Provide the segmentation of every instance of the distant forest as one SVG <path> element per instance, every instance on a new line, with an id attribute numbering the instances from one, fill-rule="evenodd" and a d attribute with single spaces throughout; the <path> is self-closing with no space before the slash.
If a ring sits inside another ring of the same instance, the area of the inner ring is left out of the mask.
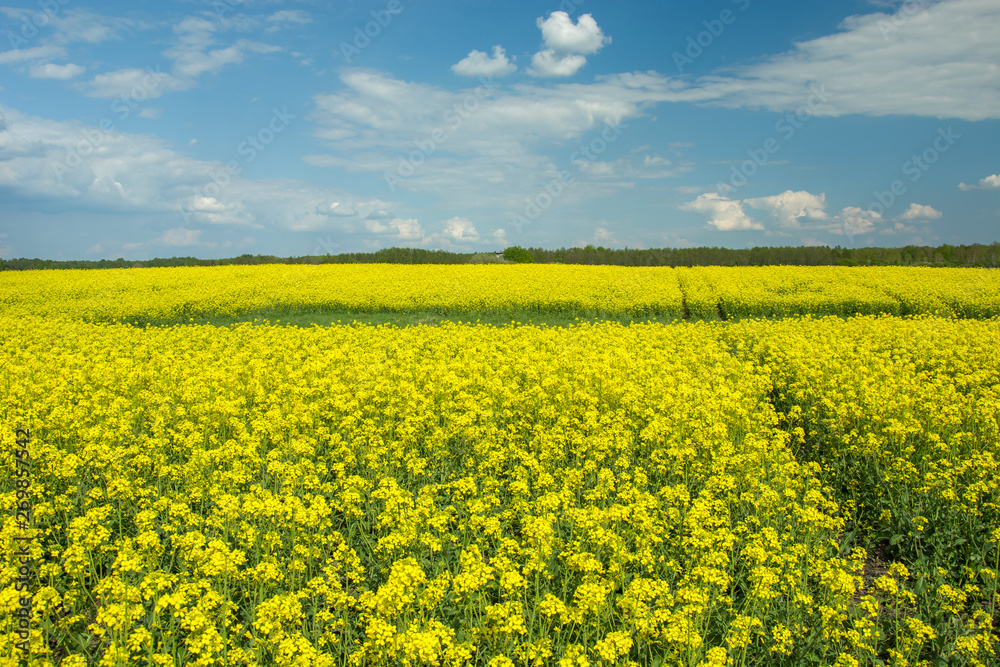
<path id="1" fill-rule="evenodd" d="M 881 266 L 1000 267 L 1000 242 L 988 245 L 976 244 L 971 245 L 909 246 L 898 248 L 848 248 L 819 246 L 787 247 L 757 247 L 749 249 L 702 248 L 658 249 L 616 249 L 591 246 L 548 250 L 540 248 L 525 248 L 535 263 L 637 266 L 757 266 L 782 265 L 819 266 Z M 0 270 L 77 269 L 274 264 L 326 264 L 369 263 L 404 264 L 455 264 L 505 262 L 499 253 L 461 253 L 413 248 L 389 248 L 370 253 L 352 253 L 284 258 L 267 255 L 245 255 L 228 259 L 200 259 L 192 257 L 176 257 L 137 261 L 124 259 L 91 261 L 85 260 L 0 259 Z"/>

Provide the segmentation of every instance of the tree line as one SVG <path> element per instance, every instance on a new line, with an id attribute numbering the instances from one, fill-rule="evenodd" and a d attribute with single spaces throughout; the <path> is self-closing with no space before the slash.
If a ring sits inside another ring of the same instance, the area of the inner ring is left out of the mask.
<path id="1" fill-rule="evenodd" d="M 713 247 L 646 249 L 617 249 L 591 245 L 553 250 L 541 248 L 518 248 L 518 253 L 496 253 L 495 261 L 503 261 L 502 255 L 536 263 L 637 266 L 752 266 L 787 265 L 812 266 L 889 266 L 1000 267 L 1000 243 L 988 244 L 925 246 L 908 246 L 897 248 L 848 248 L 820 246 L 780 247 L 758 247 L 746 249 L 733 249 Z M 494 259 L 494 253 L 461 253 L 439 250 L 395 247 L 368 253 L 350 253 L 283 258 L 271 255 L 244 255 L 226 259 L 201 259 L 193 257 L 175 257 L 136 261 L 123 259 L 101 260 L 0 259 L 0 270 L 77 269 L 275 264 L 338 264 L 361 263 L 412 264 L 452 264 L 481 263 L 484 258 Z"/>

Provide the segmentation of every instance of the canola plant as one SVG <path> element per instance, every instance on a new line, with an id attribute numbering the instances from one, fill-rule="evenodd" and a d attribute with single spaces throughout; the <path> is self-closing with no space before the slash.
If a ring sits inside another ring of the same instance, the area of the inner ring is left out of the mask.
<path id="1" fill-rule="evenodd" d="M 777 301 L 780 285 L 788 289 L 787 315 L 809 304 L 806 274 L 707 269 L 629 271 L 582 267 L 473 267 L 551 269 L 499 278 L 490 289 L 465 284 L 473 274 L 433 267 L 364 267 L 373 280 L 329 291 L 335 272 L 306 271 L 286 292 L 279 267 L 226 267 L 217 281 L 211 271 L 54 272 L 0 277 L 0 424 L 3 563 L 0 578 L 0 663 L 51 665 L 800 665 L 996 665 L 997 576 L 1000 569 L 1000 321 L 991 318 L 991 277 L 964 276 L 961 290 L 936 273 L 937 288 L 906 303 L 933 303 L 938 315 L 811 315 L 738 319 L 736 308 Z M 182 324 L 195 309 L 252 313 L 264 302 L 343 303 L 367 291 L 378 307 L 402 308 L 419 292 L 463 304 L 520 303 L 624 312 L 702 307 L 734 321 L 604 322 L 561 327 L 464 325 L 291 327 L 251 322 L 224 327 Z M 857 294 L 906 294 L 892 271 L 857 272 Z M 813 297 L 816 314 L 847 288 L 819 276 L 828 293 Z M 725 285 L 760 275 L 760 289 L 741 292 Z M 417 269 L 456 281 L 438 287 Z M 134 325 L 172 316 L 181 324 Z"/>

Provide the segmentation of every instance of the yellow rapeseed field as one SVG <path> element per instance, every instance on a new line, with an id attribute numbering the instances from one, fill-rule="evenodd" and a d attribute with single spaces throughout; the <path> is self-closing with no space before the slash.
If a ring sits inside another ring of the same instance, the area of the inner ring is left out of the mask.
<path id="1" fill-rule="evenodd" d="M 94 321 L 132 320 L 160 322 L 192 317 L 241 315 L 264 310 L 286 312 L 321 310 L 350 310 L 360 312 L 391 312 L 428 311 L 446 313 L 503 313 L 513 310 L 541 312 L 566 311 L 597 312 L 615 315 L 682 316 L 682 295 L 672 269 L 534 265 L 359 265 L 278 265 L 57 271 L 47 275 L 34 272 L 0 275 L 0 302 L 15 312 L 76 317 Z"/>
<path id="2" fill-rule="evenodd" d="M 352 265 L 280 265 L 9 272 L 0 273 L 0 305 L 7 313 L 67 317 L 99 322 L 168 323 L 215 316 L 236 317 L 265 312 L 276 317 L 286 313 L 342 311 L 400 313 L 422 311 L 441 314 L 574 313 L 590 316 L 716 319 L 814 314 L 933 314 L 963 318 L 1000 317 L 1000 270 L 897 267 L 630 267 L 559 265 L 408 265 L 356 264 Z"/>
<path id="3" fill-rule="evenodd" d="M 254 322 L 223 327 L 183 323 L 196 313 L 249 313 L 285 305 L 475 312 L 475 308 L 525 307 L 642 314 L 697 304 L 744 304 L 749 313 L 770 317 L 804 307 L 817 284 L 831 295 L 842 287 L 786 271 L 620 269 L 576 267 L 373 267 L 244 267 L 0 275 L 0 462 L 10 474 L 0 477 L 0 663 L 47 665 L 687 665 L 993 665 L 999 660 L 995 629 L 1000 559 L 1000 319 L 975 319 L 993 311 L 992 276 L 956 278 L 984 288 L 962 292 L 945 273 L 929 274 L 938 316 L 799 317 L 706 322 L 584 323 L 568 327 L 463 325 L 290 327 Z M 867 304 L 905 285 L 893 271 L 851 272 Z M 771 303 L 784 280 L 791 304 L 778 313 L 753 311 L 759 292 L 733 290 L 732 282 L 761 276 Z M 173 317 L 180 325 L 133 325 Z M 819 295 L 812 302 L 819 314 L 831 303 Z"/>

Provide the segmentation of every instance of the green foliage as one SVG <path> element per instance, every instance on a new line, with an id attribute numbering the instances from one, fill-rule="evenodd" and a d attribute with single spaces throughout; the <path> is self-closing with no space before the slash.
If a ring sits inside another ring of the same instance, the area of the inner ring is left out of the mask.
<path id="1" fill-rule="evenodd" d="M 493 253 L 478 253 L 471 256 L 468 260 L 468 264 L 505 264 L 509 262 L 501 255 Z"/>
<path id="2" fill-rule="evenodd" d="M 532 253 L 518 246 L 510 246 L 504 250 L 503 257 L 508 261 L 518 263 L 534 263 L 534 257 Z"/>
<path id="3" fill-rule="evenodd" d="M 716 248 L 613 249 L 592 246 L 554 249 L 510 247 L 504 253 L 505 261 L 515 261 L 507 254 L 516 252 L 536 263 L 633 266 L 767 266 L 786 265 L 809 266 L 932 266 L 1000 268 L 1000 242 L 988 245 L 978 244 L 940 247 L 908 246 L 901 248 L 848 248 L 819 246 L 801 247 L 761 247 L 736 249 Z M 250 255 L 221 259 L 202 259 L 191 257 L 177 257 L 135 261 L 119 258 L 115 260 L 74 260 L 64 261 L 23 258 L 0 260 L 0 270 L 64 269 L 71 268 L 107 268 L 279 264 L 341 264 L 364 263 L 409 264 L 450 264 L 483 263 L 484 253 L 463 253 L 415 248 L 388 248 L 369 253 L 350 253 L 282 258 L 271 255 Z"/>

